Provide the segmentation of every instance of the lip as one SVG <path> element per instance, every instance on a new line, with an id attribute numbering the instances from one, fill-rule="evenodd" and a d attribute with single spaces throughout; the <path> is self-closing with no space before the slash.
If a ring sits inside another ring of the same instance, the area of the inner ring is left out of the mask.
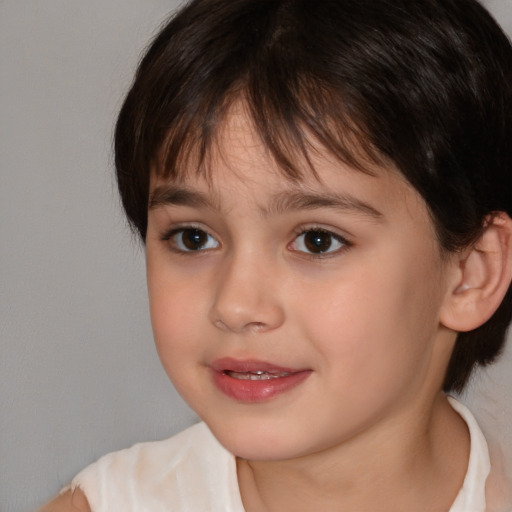
<path id="1" fill-rule="evenodd" d="M 311 375 L 312 371 L 308 369 L 299 369 L 280 366 L 265 361 L 253 360 L 239 360 L 231 358 L 223 358 L 215 361 L 210 365 L 214 383 L 219 390 L 227 396 L 240 402 L 249 403 L 255 403 L 267 401 L 296 387 Z M 267 375 L 257 380 L 250 380 L 246 378 L 236 378 L 227 372 L 243 374 L 261 372 Z"/>

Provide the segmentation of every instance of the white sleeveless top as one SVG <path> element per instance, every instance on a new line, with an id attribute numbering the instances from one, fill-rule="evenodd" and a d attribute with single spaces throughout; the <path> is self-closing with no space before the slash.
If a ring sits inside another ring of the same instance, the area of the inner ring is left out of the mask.
<path id="1" fill-rule="evenodd" d="M 92 512 L 244 512 L 237 480 L 235 457 L 221 446 L 204 423 L 199 423 L 164 441 L 141 443 L 130 448 L 106 455 L 80 472 L 62 492 L 79 487 L 87 497 Z M 486 507 L 485 498 L 485 483 L 490 470 L 489 454 L 486 441 L 474 417 L 464 405 L 449 397 L 451 404 L 467 423 L 471 439 L 470 461 L 463 486 L 449 512 L 484 512 Z"/>

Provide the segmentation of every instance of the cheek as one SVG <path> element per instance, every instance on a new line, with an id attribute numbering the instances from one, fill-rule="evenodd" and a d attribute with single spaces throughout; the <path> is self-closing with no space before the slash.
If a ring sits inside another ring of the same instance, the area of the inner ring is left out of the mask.
<path id="1" fill-rule="evenodd" d="M 156 257 L 148 258 L 147 263 L 147 279 L 151 320 L 156 347 L 166 370 L 172 362 L 180 360 L 188 351 L 194 351 L 194 340 L 198 339 L 192 335 L 198 328 L 200 318 L 204 317 L 204 313 L 200 314 L 199 311 L 203 305 L 204 294 L 199 293 L 199 278 L 169 271 Z"/>
<path id="2" fill-rule="evenodd" d="M 159 348 L 164 345 L 168 345 L 170 350 L 173 346 L 189 344 L 193 330 L 198 326 L 198 298 L 196 294 L 192 293 L 187 293 L 182 290 L 178 293 L 174 293 L 166 290 L 152 291 L 150 288 L 150 311 L 151 319 L 155 340 Z"/>
<path id="3" fill-rule="evenodd" d="M 189 287 L 177 286 L 175 282 L 172 288 L 164 289 L 160 286 L 161 280 L 157 288 L 149 287 L 151 320 L 156 349 L 163 368 L 179 394 L 194 408 L 200 407 L 202 393 L 198 386 L 201 380 L 198 376 L 203 369 L 199 363 L 203 354 L 199 341 L 205 337 L 200 335 L 200 325 L 198 311 L 198 302 L 196 294 Z M 169 290 L 177 290 L 175 293 Z"/>
<path id="4" fill-rule="evenodd" d="M 408 261 L 393 257 L 388 265 L 382 257 L 378 266 L 365 261 L 357 268 L 352 267 L 350 275 L 340 275 L 334 284 L 326 282 L 323 286 L 314 288 L 306 296 L 308 301 L 301 301 L 300 307 L 304 331 L 323 355 L 323 364 L 329 369 L 336 360 L 342 367 L 338 378 L 346 382 L 364 382 L 368 385 L 380 386 L 401 375 L 411 377 L 429 359 L 424 357 L 438 328 L 436 303 L 436 294 L 430 275 L 427 279 L 422 271 L 418 271 L 413 259 Z"/>

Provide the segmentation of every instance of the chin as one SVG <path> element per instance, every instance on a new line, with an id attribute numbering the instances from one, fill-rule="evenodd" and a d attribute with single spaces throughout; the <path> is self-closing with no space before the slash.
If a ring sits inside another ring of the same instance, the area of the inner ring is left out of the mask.
<path id="1" fill-rule="evenodd" d="M 273 422 L 258 421 L 248 418 L 246 421 L 232 421 L 228 427 L 225 421 L 210 422 L 206 421 L 210 429 L 219 442 L 231 453 L 242 459 L 257 461 L 274 461 L 290 459 L 307 454 L 308 450 L 305 441 L 301 442 L 300 433 L 294 429 L 282 424 L 277 425 Z"/>

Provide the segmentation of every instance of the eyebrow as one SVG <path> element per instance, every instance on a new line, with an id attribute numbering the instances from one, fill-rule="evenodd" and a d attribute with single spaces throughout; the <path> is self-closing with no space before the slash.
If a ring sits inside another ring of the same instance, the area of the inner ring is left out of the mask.
<path id="1" fill-rule="evenodd" d="M 286 191 L 272 195 L 269 206 L 261 207 L 262 215 L 267 216 L 274 214 L 282 214 L 289 211 L 310 210 L 325 208 L 358 213 L 376 220 L 382 220 L 383 214 L 367 203 L 349 194 L 321 193 L 311 193 L 300 191 Z M 170 184 L 157 186 L 150 194 L 148 208 L 151 210 L 163 206 L 186 206 L 213 209 L 219 211 L 223 210 L 220 199 L 214 196 L 206 195 L 201 192 Z"/>
<path id="2" fill-rule="evenodd" d="M 265 214 L 276 213 L 282 213 L 287 211 L 300 210 L 312 210 L 322 208 L 327 208 L 358 213 L 379 220 L 383 218 L 383 214 L 372 206 L 364 202 L 349 194 L 325 193 L 327 194 L 307 193 L 299 191 L 290 193 L 286 192 L 280 193 L 274 196 L 269 210 L 265 210 Z"/>
<path id="3" fill-rule="evenodd" d="M 215 198 L 211 198 L 200 192 L 181 187 L 166 184 L 158 186 L 150 193 L 148 205 L 148 209 L 151 210 L 163 206 L 181 206 L 198 207 L 211 208 L 221 210 L 220 202 Z"/>

